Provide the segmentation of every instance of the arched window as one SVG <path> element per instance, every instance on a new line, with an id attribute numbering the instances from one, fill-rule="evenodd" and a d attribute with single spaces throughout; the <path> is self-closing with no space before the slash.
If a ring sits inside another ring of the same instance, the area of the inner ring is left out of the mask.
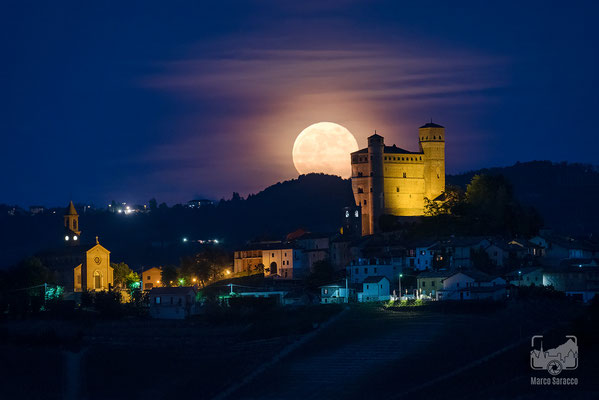
<path id="1" fill-rule="evenodd" d="M 273 274 L 277 274 L 277 264 L 276 262 L 272 262 L 270 265 L 270 273 Z"/>

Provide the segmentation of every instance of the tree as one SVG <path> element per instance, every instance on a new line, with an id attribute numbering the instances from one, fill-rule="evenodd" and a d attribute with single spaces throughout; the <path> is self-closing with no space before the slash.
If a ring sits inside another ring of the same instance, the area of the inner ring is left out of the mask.
<path id="1" fill-rule="evenodd" d="M 220 279 L 223 275 L 223 271 L 230 266 L 230 255 L 225 251 L 218 247 L 211 246 L 205 248 L 194 256 L 182 259 L 180 271 L 182 277 L 187 280 L 193 281 L 194 277 L 199 282 L 203 287 L 210 282 Z"/>
<path id="2" fill-rule="evenodd" d="M 424 215 L 428 216 L 449 215 L 458 215 L 463 214 L 464 208 L 463 206 L 465 198 L 465 193 L 460 187 L 456 186 L 448 185 L 441 195 L 442 200 L 439 201 L 431 200 L 425 197 Z"/>
<path id="3" fill-rule="evenodd" d="M 168 286 L 169 287 L 177 284 L 178 276 L 178 272 L 177 270 L 174 266 L 170 265 L 162 268 L 161 277 L 161 281 L 164 286 Z"/>
<path id="4" fill-rule="evenodd" d="M 471 250 L 470 258 L 474 268 L 478 269 L 484 272 L 493 273 L 495 268 L 487 252 L 482 248 L 477 249 L 473 248 Z"/>
<path id="5" fill-rule="evenodd" d="M 139 281 L 139 275 L 131 270 L 127 264 L 123 262 L 118 263 L 110 263 L 113 268 L 113 277 L 115 286 L 122 288 L 131 288 L 134 283 Z"/>
<path id="6" fill-rule="evenodd" d="M 313 269 L 311 273 L 308 277 L 308 285 L 314 288 L 319 286 L 330 282 L 335 279 L 335 270 L 331 263 L 327 260 L 321 260 L 313 263 Z"/>
<path id="7" fill-rule="evenodd" d="M 151 211 L 155 211 L 158 207 L 157 204 L 157 200 L 154 198 L 153 198 L 149 200 L 149 206 Z"/>
<path id="8" fill-rule="evenodd" d="M 39 285 L 46 283 L 55 283 L 55 278 L 53 272 L 46 267 L 38 257 L 28 257 L 19 263 L 15 268 L 10 271 L 9 281 L 15 289 Z"/>

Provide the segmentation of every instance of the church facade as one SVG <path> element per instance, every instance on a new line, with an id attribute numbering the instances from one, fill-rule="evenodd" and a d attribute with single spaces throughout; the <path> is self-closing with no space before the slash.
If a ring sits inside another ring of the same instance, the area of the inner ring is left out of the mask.
<path id="1" fill-rule="evenodd" d="M 413 152 L 394 146 L 386 146 L 382 136 L 375 134 L 368 138 L 368 147 L 351 154 L 352 174 L 352 188 L 356 204 L 362 209 L 362 235 L 370 235 L 379 231 L 379 220 L 381 215 L 388 214 L 398 216 L 421 216 L 424 212 L 425 198 L 433 200 L 439 197 L 445 189 L 445 127 L 431 122 L 419 127 L 419 151 Z"/>
<path id="2" fill-rule="evenodd" d="M 97 291 L 108 290 L 114 285 L 113 269 L 110 264 L 110 253 L 107 249 L 100 245 L 96 236 L 96 245 L 87 251 L 83 262 L 74 268 L 74 291 L 78 292 L 90 290 Z"/>

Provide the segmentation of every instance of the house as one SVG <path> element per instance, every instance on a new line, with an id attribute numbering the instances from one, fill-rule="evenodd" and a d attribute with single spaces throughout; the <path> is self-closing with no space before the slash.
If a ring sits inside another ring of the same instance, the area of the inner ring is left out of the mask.
<path id="1" fill-rule="evenodd" d="M 493 240 L 490 245 L 485 248 L 485 251 L 494 265 L 499 267 L 520 265 L 522 261 L 528 254 L 528 250 L 521 244 L 517 242 L 510 242 L 500 239 L 496 240 Z"/>
<path id="2" fill-rule="evenodd" d="M 346 237 L 341 237 L 331 241 L 329 251 L 330 261 L 333 266 L 336 270 L 343 270 L 346 266 L 350 264 L 352 260 L 351 247 L 351 241 Z"/>
<path id="3" fill-rule="evenodd" d="M 449 266 L 451 268 L 468 268 L 472 267 L 472 252 L 475 250 L 479 250 L 487 247 L 490 243 L 489 239 L 477 236 L 466 236 L 462 237 L 452 237 L 445 242 L 441 243 L 445 249 L 445 253 L 450 257 Z"/>
<path id="4" fill-rule="evenodd" d="M 153 267 L 141 272 L 141 276 L 143 285 L 142 290 L 150 290 L 153 288 L 162 286 L 161 280 L 161 276 L 162 272 L 161 268 Z"/>
<path id="5" fill-rule="evenodd" d="M 486 299 L 499 300 L 504 298 L 506 294 L 506 282 L 503 278 L 491 276 L 476 270 L 469 270 L 454 273 L 443 280 L 443 289 L 437 291 L 436 300 L 473 300 Z"/>
<path id="6" fill-rule="evenodd" d="M 390 299 L 390 283 L 388 278 L 384 276 L 370 276 L 363 281 L 362 286 L 362 291 L 358 293 L 358 302 L 373 302 L 386 301 Z"/>
<path id="7" fill-rule="evenodd" d="M 543 285 L 547 286 L 551 286 L 557 290 L 563 292 L 568 296 L 586 303 L 599 294 L 599 268 L 596 266 L 584 266 L 581 264 L 578 266 L 569 266 L 549 267 L 544 269 L 543 276 Z"/>
<path id="8" fill-rule="evenodd" d="M 531 285 L 539 286 L 543 286 L 543 268 L 539 267 L 524 267 L 506 274 L 506 278 L 511 285 L 518 286 L 533 286 Z"/>
<path id="9" fill-rule="evenodd" d="M 401 265 L 397 263 L 393 263 L 393 259 L 371 258 L 359 258 L 346 267 L 346 274 L 351 284 L 360 284 L 369 277 L 378 276 L 385 276 L 391 283 L 395 282 L 399 279 L 399 275 L 402 271 Z"/>
<path id="10" fill-rule="evenodd" d="M 300 279 L 304 277 L 309 273 L 307 256 L 303 250 L 293 243 L 277 241 L 259 242 L 250 244 L 243 249 L 234 252 L 234 273 L 257 271 L 259 268 L 263 267 L 265 277 L 275 277 L 279 279 Z M 328 254 L 323 257 L 328 259 Z"/>
<path id="11" fill-rule="evenodd" d="M 435 246 L 439 243 L 436 241 L 430 240 L 428 241 L 413 243 L 406 246 L 406 266 L 418 270 L 424 270 L 432 268 L 435 254 Z"/>
<path id="12" fill-rule="evenodd" d="M 426 296 L 433 298 L 436 298 L 437 291 L 443 289 L 443 280 L 455 274 L 455 272 L 447 270 L 441 271 L 424 271 L 417 275 L 417 287 L 418 291 L 421 295 Z"/>
<path id="13" fill-rule="evenodd" d="M 150 300 L 150 315 L 152 318 L 165 319 L 185 319 L 195 312 L 197 290 L 193 287 L 161 287 L 151 289 L 149 294 Z"/>
<path id="14" fill-rule="evenodd" d="M 530 242 L 544 249 L 545 257 L 550 260 L 554 260 L 553 264 L 556 265 L 560 260 L 570 258 L 593 258 L 599 251 L 595 243 L 575 239 L 570 237 L 548 233 L 544 233 L 529 240 Z"/>
<path id="15" fill-rule="evenodd" d="M 355 289 L 349 286 L 349 283 L 346 279 L 341 282 L 337 282 L 325 285 L 320 286 L 321 296 L 320 304 L 343 303 L 347 303 L 351 301 L 355 300 Z"/>

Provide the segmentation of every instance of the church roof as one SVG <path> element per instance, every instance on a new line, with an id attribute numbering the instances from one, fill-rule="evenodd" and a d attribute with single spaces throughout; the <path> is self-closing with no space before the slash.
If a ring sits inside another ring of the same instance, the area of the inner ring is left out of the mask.
<path id="1" fill-rule="evenodd" d="M 444 128 L 444 127 L 440 125 L 435 123 L 429 122 L 419 128 Z"/>
<path id="2" fill-rule="evenodd" d="M 67 209 L 65 215 L 78 215 L 77 211 L 76 210 L 72 201 L 70 201 L 69 206 L 68 204 Z"/>

